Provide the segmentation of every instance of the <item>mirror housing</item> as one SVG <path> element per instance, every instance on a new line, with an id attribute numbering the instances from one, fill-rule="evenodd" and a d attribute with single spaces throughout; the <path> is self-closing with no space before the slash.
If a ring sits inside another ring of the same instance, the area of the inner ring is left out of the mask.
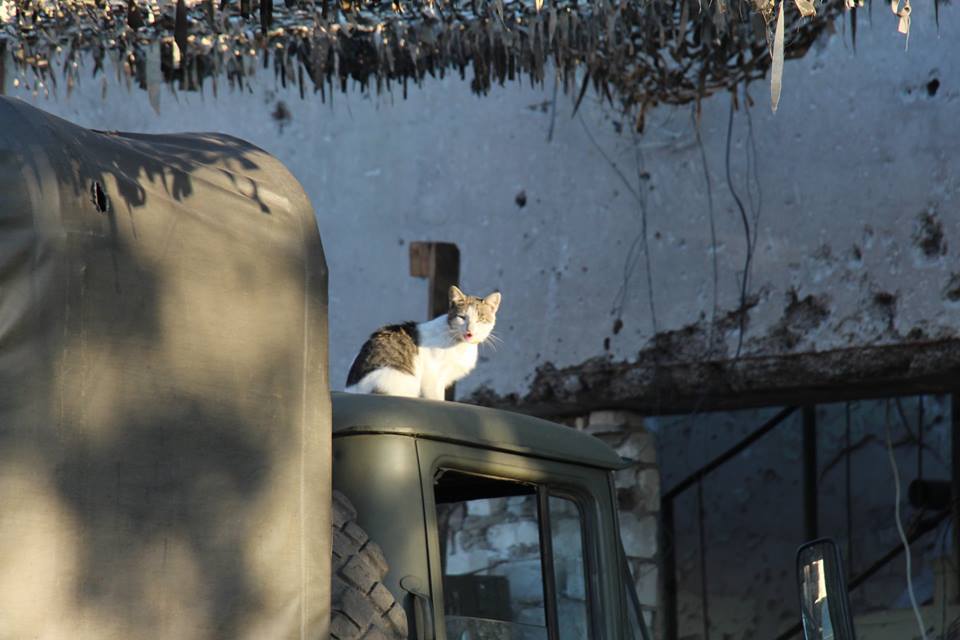
<path id="1" fill-rule="evenodd" d="M 855 640 L 855 636 L 844 575 L 844 566 L 839 548 L 831 538 L 821 538 L 802 545 L 797 551 L 797 580 L 800 599 L 800 611 L 804 640 Z"/>

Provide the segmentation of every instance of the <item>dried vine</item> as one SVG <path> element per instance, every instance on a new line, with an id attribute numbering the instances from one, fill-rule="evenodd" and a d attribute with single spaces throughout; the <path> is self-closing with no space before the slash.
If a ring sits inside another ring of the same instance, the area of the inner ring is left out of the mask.
<path id="1" fill-rule="evenodd" d="M 143 1 L 73 0 L 4 0 L 0 5 L 0 39 L 22 71 L 32 71 L 20 80 L 41 88 L 64 81 L 69 91 L 79 77 L 81 56 L 92 60 L 95 74 L 111 59 L 117 72 L 149 90 L 165 82 L 195 91 L 211 80 L 225 77 L 231 86 L 243 86 L 258 68 L 272 68 L 280 82 L 322 94 L 347 90 L 350 79 L 379 93 L 399 83 L 406 95 L 407 84 L 453 71 L 471 79 L 472 90 L 484 94 L 493 84 L 526 80 L 539 86 L 554 72 L 567 95 L 582 94 L 589 86 L 625 112 L 634 114 L 641 130 L 645 112 L 656 104 L 687 104 L 764 76 L 770 65 L 769 25 L 774 15 L 774 0 L 435 0 L 286 0 L 284 5 L 256 0 Z M 787 58 L 802 56 L 816 38 L 845 7 L 844 0 L 822 0 L 813 17 L 802 17 L 799 7 L 810 0 L 787 1 Z"/>

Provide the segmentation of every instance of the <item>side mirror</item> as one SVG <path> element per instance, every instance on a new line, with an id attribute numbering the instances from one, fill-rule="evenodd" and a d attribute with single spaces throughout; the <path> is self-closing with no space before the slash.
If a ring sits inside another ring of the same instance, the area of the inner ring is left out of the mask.
<path id="1" fill-rule="evenodd" d="M 844 575 L 844 567 L 839 549 L 831 538 L 823 538 L 805 544 L 799 548 L 797 555 L 797 576 L 800 599 L 802 628 L 805 640 L 856 640 L 853 627 Z"/>

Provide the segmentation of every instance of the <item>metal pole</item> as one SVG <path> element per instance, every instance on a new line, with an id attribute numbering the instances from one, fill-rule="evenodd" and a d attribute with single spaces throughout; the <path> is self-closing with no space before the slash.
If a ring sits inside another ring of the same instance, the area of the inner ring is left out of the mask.
<path id="1" fill-rule="evenodd" d="M 960 505 L 957 500 L 960 496 L 960 393 L 953 393 L 951 397 L 951 514 L 953 526 L 953 551 L 954 565 L 958 574 L 954 577 L 960 582 L 960 563 L 955 562 L 960 556 Z"/>
<path id="2" fill-rule="evenodd" d="M 540 486 L 537 491 L 538 515 L 541 523 L 540 534 L 540 541 L 542 552 L 541 562 L 545 602 L 545 612 L 547 623 L 547 632 L 548 640 L 559 640 L 560 634 L 557 604 L 557 589 L 554 568 L 553 544 L 549 504 L 549 496 L 546 488 Z"/>
<path id="3" fill-rule="evenodd" d="M 679 482 L 669 490 L 663 494 L 662 499 L 675 497 L 699 481 L 704 477 L 746 449 L 780 424 L 795 411 L 797 407 L 786 407 L 756 430 L 714 459 Z"/>
<path id="4" fill-rule="evenodd" d="M 709 632 L 710 628 L 707 574 L 706 539 L 705 524 L 705 515 L 703 505 L 703 488 L 701 479 L 697 484 L 698 524 L 698 533 L 700 564 L 701 594 L 701 608 L 703 635 L 704 640 L 709 640 L 710 637 Z"/>
<path id="5" fill-rule="evenodd" d="M 675 530 L 673 498 L 665 496 L 661 500 L 660 546 L 663 567 L 662 588 L 664 619 L 663 626 L 664 640 L 679 640 L 677 589 Z"/>
<path id="6" fill-rule="evenodd" d="M 853 579 L 854 556 L 853 537 L 852 494 L 852 463 L 850 402 L 845 402 L 845 498 L 847 541 L 847 580 Z"/>
<path id="7" fill-rule="evenodd" d="M 818 538 L 817 454 L 815 406 L 809 405 L 802 408 L 803 433 L 803 488 L 804 510 L 804 533 L 806 541 Z"/>
<path id="8" fill-rule="evenodd" d="M 923 480 L 924 427 L 924 396 L 920 395 L 918 398 L 918 437 L 917 460 L 917 478 Z"/>

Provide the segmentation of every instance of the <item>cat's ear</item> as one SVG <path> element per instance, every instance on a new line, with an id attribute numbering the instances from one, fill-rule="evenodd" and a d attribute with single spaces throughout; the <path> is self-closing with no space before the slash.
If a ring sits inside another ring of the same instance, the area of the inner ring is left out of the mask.
<path id="1" fill-rule="evenodd" d="M 501 292 L 494 292 L 485 297 L 483 303 L 492 307 L 494 312 L 496 312 L 500 304 L 501 300 Z"/>
<path id="2" fill-rule="evenodd" d="M 452 306 L 456 304 L 464 302 L 466 298 L 465 294 L 456 286 L 452 285 L 449 289 L 448 296 L 450 305 Z"/>

